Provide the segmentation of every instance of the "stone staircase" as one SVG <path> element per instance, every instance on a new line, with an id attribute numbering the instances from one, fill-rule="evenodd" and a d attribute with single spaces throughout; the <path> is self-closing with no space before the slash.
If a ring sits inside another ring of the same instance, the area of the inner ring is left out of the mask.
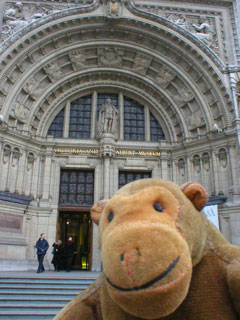
<path id="1" fill-rule="evenodd" d="M 85 289 L 95 280 L 98 275 L 97 273 L 85 272 L 72 272 L 68 274 L 64 272 L 47 272 L 40 274 L 34 274 L 30 272 L 10 273 L 0 276 L 0 319 L 9 320 L 7 319 L 15 320 L 19 319 L 44 320 L 53 319 L 56 314 L 70 301 L 79 293 Z"/>

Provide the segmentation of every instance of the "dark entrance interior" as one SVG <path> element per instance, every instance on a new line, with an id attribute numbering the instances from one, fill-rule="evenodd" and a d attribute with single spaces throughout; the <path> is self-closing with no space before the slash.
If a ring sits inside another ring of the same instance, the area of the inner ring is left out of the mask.
<path id="1" fill-rule="evenodd" d="M 91 241 L 91 225 L 90 212 L 78 212 L 64 211 L 59 213 L 59 222 L 60 234 L 59 239 L 61 239 L 63 243 L 64 248 L 68 238 L 68 237 L 72 236 L 75 247 L 75 251 L 73 260 L 73 264 L 72 268 L 78 270 L 90 270 Z"/>
<path id="2" fill-rule="evenodd" d="M 61 170 L 59 202 L 59 216 L 58 223 L 57 238 L 62 240 L 63 244 L 63 247 L 65 247 L 68 237 L 72 236 L 75 247 L 75 252 L 73 260 L 73 269 L 84 270 L 91 270 L 91 258 L 92 236 L 92 226 L 90 218 L 90 209 L 93 203 L 94 193 L 94 170 L 65 170 Z"/>

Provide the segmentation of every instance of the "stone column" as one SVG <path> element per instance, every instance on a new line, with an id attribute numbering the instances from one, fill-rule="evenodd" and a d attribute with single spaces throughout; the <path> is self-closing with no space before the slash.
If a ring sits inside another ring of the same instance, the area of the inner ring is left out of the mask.
<path id="1" fill-rule="evenodd" d="M 145 133 L 146 141 L 151 141 L 151 136 L 150 129 L 151 131 L 150 124 L 150 114 L 149 109 L 145 106 L 144 110 L 145 116 Z"/>
<path id="2" fill-rule="evenodd" d="M 64 121 L 63 132 L 63 136 L 64 138 L 68 138 L 69 136 L 69 128 L 70 112 L 70 101 L 68 100 L 65 107 L 64 114 Z"/>
<path id="3" fill-rule="evenodd" d="M 124 140 L 124 97 L 122 93 L 120 93 L 119 96 L 119 113 L 120 129 L 120 140 Z"/>
<path id="4" fill-rule="evenodd" d="M 37 197 L 37 192 L 39 180 L 38 177 L 39 177 L 40 165 L 40 155 L 38 155 L 34 157 L 33 170 L 32 188 L 32 190 L 31 192 L 35 200 Z"/>
<path id="5" fill-rule="evenodd" d="M 19 169 L 18 179 L 17 183 L 16 190 L 19 194 L 24 194 L 24 188 L 25 190 L 24 185 L 25 187 L 24 182 L 26 172 L 26 168 L 27 156 L 28 150 L 26 148 L 22 151 L 19 162 L 19 166 L 20 170 Z"/>
<path id="6" fill-rule="evenodd" d="M 97 93 L 95 90 L 92 96 L 92 105 L 91 122 L 91 139 L 94 139 L 96 136 L 96 127 L 97 111 Z"/>
<path id="7" fill-rule="evenodd" d="M 232 183 L 230 188 L 233 195 L 233 199 L 239 200 L 240 191 L 239 180 L 238 162 L 236 161 L 238 152 L 236 149 L 235 145 L 232 145 L 228 146 L 228 162 L 229 170 L 231 173 L 231 183 Z"/>
<path id="8" fill-rule="evenodd" d="M 212 184 L 214 185 L 214 191 L 215 195 L 216 193 L 217 195 L 220 190 L 219 183 L 219 170 L 218 166 L 219 166 L 217 158 L 217 151 L 215 150 L 211 150 L 212 164 L 212 168 L 213 168 L 212 172 L 213 176 L 213 182 L 216 182 Z"/>
<path id="9" fill-rule="evenodd" d="M 163 151 L 161 153 L 161 167 L 162 171 L 161 174 L 161 178 L 164 180 L 168 180 L 168 157 L 167 152 Z"/>
<path id="10" fill-rule="evenodd" d="M 46 153 L 45 164 L 44 173 L 43 182 L 43 186 L 42 201 L 44 202 L 48 202 L 49 200 L 50 192 L 51 174 L 52 158 L 52 154 L 49 149 Z"/>

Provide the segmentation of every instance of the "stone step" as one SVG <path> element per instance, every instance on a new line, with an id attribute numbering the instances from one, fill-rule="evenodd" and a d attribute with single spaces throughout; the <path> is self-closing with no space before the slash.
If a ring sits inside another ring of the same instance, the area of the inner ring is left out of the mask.
<path id="1" fill-rule="evenodd" d="M 30 290 L 30 289 L 34 291 L 35 290 L 40 290 L 40 291 L 44 289 L 45 290 L 74 290 L 72 291 L 76 290 L 77 291 L 86 289 L 89 286 L 78 286 L 74 287 L 70 285 L 66 285 L 63 289 L 61 286 L 44 286 L 40 287 L 31 285 L 26 286 L 22 285 L 21 286 L 15 285 L 10 286 L 8 285 L 4 285 L 0 287 L 0 292 L 1 294 L 2 290 L 11 290 L 13 289 L 17 291 L 20 290 Z"/>
<path id="2" fill-rule="evenodd" d="M 62 308 L 63 308 L 64 304 L 42 304 L 35 304 L 37 303 L 31 304 L 21 305 L 17 304 L 11 305 L 11 308 L 9 305 L 0 303 L 0 314 L 2 314 L 2 311 L 11 311 L 11 310 L 15 312 L 16 311 L 32 311 L 37 310 L 35 311 L 47 309 L 48 311 L 52 311 L 57 312 Z"/>
<path id="3" fill-rule="evenodd" d="M 5 293 L 0 293 L 0 297 L 3 298 L 8 298 L 9 296 L 9 299 L 14 298 L 18 299 L 23 298 L 29 299 L 32 297 L 34 297 L 36 299 L 42 299 L 43 297 L 50 298 L 56 298 L 60 297 L 68 299 L 72 299 L 79 293 L 65 292 L 67 293 L 55 292 L 48 292 L 48 294 L 47 294 L 44 292 L 38 293 L 40 292 L 32 292 L 22 293 L 24 294 L 17 292 L 19 293 L 13 292 L 3 292 Z"/>
<path id="4" fill-rule="evenodd" d="M 66 289 L 70 288 L 77 289 L 85 289 L 90 285 L 88 284 L 75 284 L 69 283 L 71 284 L 63 283 L 26 283 L 20 282 L 22 283 L 0 283 L 0 289 L 5 288 L 44 288 L 53 288 L 57 289 L 62 288 Z"/>
<path id="5" fill-rule="evenodd" d="M 91 284 L 96 280 L 92 279 L 88 279 L 90 280 L 84 279 L 85 280 L 78 279 L 80 280 L 74 279 L 48 279 L 50 278 L 42 279 L 28 279 L 30 278 L 22 279 L 24 278 L 18 279 L 1 279 L 0 277 L 0 283 L 13 284 L 23 283 L 26 284 L 42 284 L 40 283 L 47 284 L 65 284 L 63 283 L 70 284 L 80 284 L 87 285 Z"/>

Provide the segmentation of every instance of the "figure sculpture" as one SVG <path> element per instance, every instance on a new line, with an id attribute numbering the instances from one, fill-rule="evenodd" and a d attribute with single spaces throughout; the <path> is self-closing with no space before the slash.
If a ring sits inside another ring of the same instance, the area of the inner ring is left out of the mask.
<path id="1" fill-rule="evenodd" d="M 106 103 L 102 105 L 102 106 L 99 113 L 99 122 L 98 135 L 100 136 L 104 133 L 115 133 L 118 116 L 118 111 L 114 105 L 113 104 L 110 98 L 109 97 L 106 101 Z"/>

